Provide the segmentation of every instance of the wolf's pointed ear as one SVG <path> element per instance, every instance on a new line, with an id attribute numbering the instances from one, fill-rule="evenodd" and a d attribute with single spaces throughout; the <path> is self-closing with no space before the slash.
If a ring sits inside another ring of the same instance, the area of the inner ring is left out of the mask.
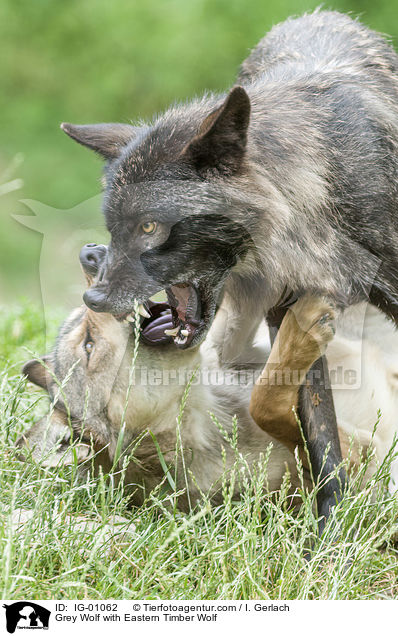
<path id="1" fill-rule="evenodd" d="M 16 445 L 24 458 L 30 457 L 37 462 L 46 467 L 53 467 L 61 465 L 71 465 L 78 464 L 86 460 L 93 452 L 91 445 L 83 442 L 78 439 L 72 444 L 71 428 L 66 414 L 56 408 L 49 416 L 45 416 L 24 433 L 17 441 Z"/>
<path id="2" fill-rule="evenodd" d="M 48 386 L 52 379 L 51 376 L 46 367 L 50 366 L 51 357 L 50 355 L 46 355 L 39 359 L 33 359 L 24 364 L 22 370 L 22 374 L 27 376 L 28 380 L 38 386 L 47 390 Z"/>
<path id="3" fill-rule="evenodd" d="M 107 160 L 111 160 L 119 156 L 122 149 L 127 143 L 133 139 L 139 129 L 134 126 L 126 124 L 110 123 L 99 124 L 75 125 L 68 123 L 61 123 L 61 129 L 73 139 L 79 143 L 98 153 Z"/>
<path id="4" fill-rule="evenodd" d="M 237 86 L 231 90 L 222 106 L 209 115 L 201 124 L 198 135 L 189 143 L 184 152 L 194 163 L 197 170 L 201 172 L 216 171 L 227 176 L 238 172 L 241 166 L 246 149 L 247 139 L 247 131 L 250 119 L 250 99 L 243 87 Z"/>

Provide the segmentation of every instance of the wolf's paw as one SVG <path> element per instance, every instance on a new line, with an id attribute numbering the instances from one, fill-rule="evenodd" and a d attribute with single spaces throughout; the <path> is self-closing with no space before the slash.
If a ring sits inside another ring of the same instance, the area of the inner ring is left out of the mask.
<path id="1" fill-rule="evenodd" d="M 275 345 L 275 350 L 279 365 L 287 369 L 293 369 L 307 372 L 318 358 L 324 354 L 327 346 L 335 334 L 335 327 L 336 311 L 331 302 L 325 298 L 309 295 L 300 298 L 287 312 L 282 322 Z"/>
<path id="2" fill-rule="evenodd" d="M 327 345 L 334 337 L 336 330 L 336 311 L 331 301 L 325 298 L 311 295 L 305 295 L 297 301 L 291 310 L 298 327 L 307 337 L 316 342 L 322 354 Z"/>

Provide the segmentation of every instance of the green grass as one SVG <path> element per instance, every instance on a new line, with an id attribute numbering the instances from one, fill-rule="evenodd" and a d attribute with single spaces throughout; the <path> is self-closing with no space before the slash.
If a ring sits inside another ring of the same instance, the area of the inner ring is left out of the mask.
<path id="1" fill-rule="evenodd" d="M 336 512 L 334 523 L 329 524 L 321 540 L 316 535 L 316 519 L 313 514 L 314 492 L 300 491 L 301 507 L 294 514 L 288 504 L 288 475 L 281 491 L 272 497 L 261 489 L 266 463 L 259 465 L 249 478 L 242 477 L 243 460 L 237 454 L 236 479 L 244 479 L 244 492 L 240 501 L 231 501 L 228 483 L 223 484 L 224 504 L 213 508 L 206 498 L 188 515 L 175 511 L 168 498 L 160 489 L 151 493 L 143 507 L 129 509 L 121 480 L 119 484 L 109 475 L 79 480 L 75 466 L 48 470 L 32 462 L 20 463 L 14 451 L 15 439 L 46 409 L 47 401 L 42 392 L 32 390 L 19 375 L 19 363 L 28 357 L 27 349 L 43 354 L 44 339 L 41 312 L 31 306 L 22 304 L 0 317 L 0 355 L 3 362 L 0 380 L 0 511 L 3 520 L 0 526 L 0 589 L 3 598 L 22 599 L 112 598 L 125 599 L 392 599 L 398 594 L 398 552 L 392 541 L 398 513 L 398 502 L 386 492 L 390 457 L 363 490 L 358 489 L 366 463 Z M 12 512 L 20 508 L 32 511 L 32 518 L 20 526 L 11 523 Z M 106 524 L 117 515 L 129 520 L 109 534 Z M 99 522 L 96 527 L 82 528 L 81 517 Z M 55 315 L 48 328 L 54 334 L 59 317 Z"/>

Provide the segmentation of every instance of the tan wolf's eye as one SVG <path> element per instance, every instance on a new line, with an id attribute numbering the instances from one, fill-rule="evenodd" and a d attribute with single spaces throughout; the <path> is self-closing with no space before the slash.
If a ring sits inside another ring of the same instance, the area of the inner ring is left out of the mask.
<path id="1" fill-rule="evenodd" d="M 142 231 L 147 234 L 154 234 L 157 228 L 157 223 L 155 222 L 146 222 L 141 225 L 141 227 Z"/>
<path id="2" fill-rule="evenodd" d="M 86 342 L 84 346 L 85 350 L 88 355 L 89 356 L 92 352 L 94 347 L 94 343 L 90 340 Z"/>

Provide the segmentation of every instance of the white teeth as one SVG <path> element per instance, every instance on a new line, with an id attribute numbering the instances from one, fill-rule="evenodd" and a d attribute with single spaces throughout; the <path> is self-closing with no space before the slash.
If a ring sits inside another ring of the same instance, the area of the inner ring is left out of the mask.
<path id="1" fill-rule="evenodd" d="M 140 304 L 139 306 L 138 304 L 138 312 L 141 316 L 145 318 L 149 318 L 151 317 L 149 312 L 147 311 L 143 305 L 144 304 Z M 124 319 L 128 322 L 133 323 L 135 322 L 135 316 L 134 312 L 132 312 Z"/>
<path id="2" fill-rule="evenodd" d="M 145 318 L 149 318 L 151 317 L 149 312 L 147 311 L 143 305 L 144 304 L 140 304 L 138 307 L 138 312 L 141 316 Z"/>
<path id="3" fill-rule="evenodd" d="M 187 337 L 189 336 L 189 331 L 186 329 L 182 329 L 180 333 L 181 333 L 182 336 Z"/>
<path id="4" fill-rule="evenodd" d="M 180 328 L 178 325 L 178 327 L 171 329 L 165 329 L 164 332 L 165 335 L 175 337 L 179 332 Z"/>

